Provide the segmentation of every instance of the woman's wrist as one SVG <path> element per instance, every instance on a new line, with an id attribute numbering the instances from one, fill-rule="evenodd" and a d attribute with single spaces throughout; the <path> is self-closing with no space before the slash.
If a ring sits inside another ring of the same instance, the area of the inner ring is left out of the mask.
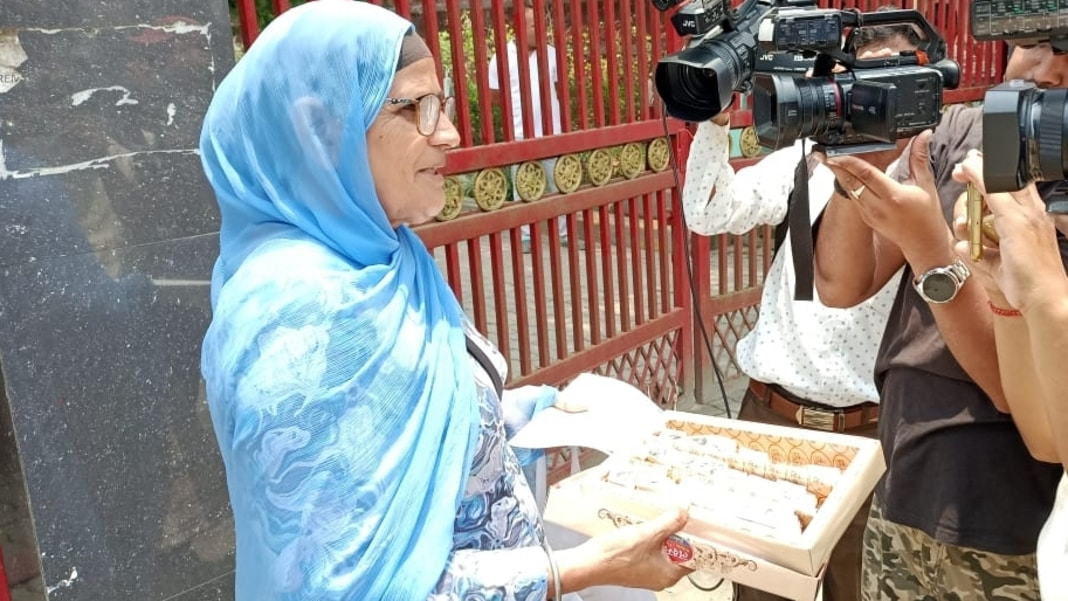
<path id="1" fill-rule="evenodd" d="M 554 552 L 560 577 L 561 587 L 560 595 L 581 590 L 593 586 L 612 584 L 600 576 L 598 566 L 599 562 L 594 556 L 594 551 L 589 546 L 589 542 L 577 547 Z"/>
<path id="2" fill-rule="evenodd" d="M 1068 319 L 1068 281 L 1060 277 L 1060 281 L 1050 282 L 1042 286 L 1038 286 L 1027 294 L 1023 295 L 1018 308 L 1027 319 L 1034 319 L 1036 323 L 1040 323 L 1051 320 Z"/>
<path id="3" fill-rule="evenodd" d="M 934 267 L 946 267 L 952 264 L 959 258 L 954 249 L 955 240 L 947 227 L 943 232 L 934 233 L 924 238 L 917 238 L 912 245 L 907 248 L 902 246 L 902 252 L 917 278 Z"/>
<path id="4" fill-rule="evenodd" d="M 994 285 L 987 285 L 985 288 L 987 293 L 989 305 L 993 308 L 995 307 L 1007 310 L 1015 310 L 1016 308 L 1009 302 L 1000 289 Z"/>

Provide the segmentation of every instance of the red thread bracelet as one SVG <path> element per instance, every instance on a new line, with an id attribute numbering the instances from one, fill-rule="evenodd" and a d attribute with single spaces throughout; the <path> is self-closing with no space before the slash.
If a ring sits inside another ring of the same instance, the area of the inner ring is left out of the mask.
<path id="1" fill-rule="evenodd" d="M 1022 315 L 1020 311 L 1014 308 L 1010 309 L 999 307 L 988 300 L 988 305 L 990 309 L 995 315 L 1005 317 L 1018 317 Z"/>

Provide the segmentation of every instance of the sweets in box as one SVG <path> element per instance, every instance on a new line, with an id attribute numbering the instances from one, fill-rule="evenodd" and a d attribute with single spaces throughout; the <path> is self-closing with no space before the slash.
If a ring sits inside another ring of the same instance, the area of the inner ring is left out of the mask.
<path id="1" fill-rule="evenodd" d="M 689 505 L 691 519 L 683 531 L 719 555 L 718 571 L 731 562 L 741 565 L 769 564 L 810 577 L 817 576 L 838 539 L 885 469 L 878 442 L 866 438 L 666 411 L 662 421 L 629 445 L 618 445 L 605 462 L 557 483 L 551 490 L 546 518 L 591 535 L 603 530 L 605 522 L 615 525 L 648 519 L 670 506 Z"/>

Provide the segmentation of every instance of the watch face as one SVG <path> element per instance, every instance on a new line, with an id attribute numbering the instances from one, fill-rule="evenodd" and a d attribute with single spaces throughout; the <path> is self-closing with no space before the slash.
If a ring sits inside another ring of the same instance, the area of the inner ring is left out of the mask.
<path id="1" fill-rule="evenodd" d="M 921 283 L 924 295 L 930 300 L 934 302 L 945 302 L 951 299 L 955 296 L 957 289 L 956 282 L 948 273 L 929 273 Z"/>

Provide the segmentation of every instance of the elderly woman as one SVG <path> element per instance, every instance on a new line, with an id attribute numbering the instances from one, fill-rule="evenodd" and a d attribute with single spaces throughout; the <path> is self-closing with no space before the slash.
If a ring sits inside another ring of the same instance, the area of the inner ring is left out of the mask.
<path id="1" fill-rule="evenodd" d="M 593 585 L 609 584 L 658 589 L 674 583 L 687 571 L 672 564 L 660 549 L 664 539 L 686 523 L 682 510 L 554 554 L 544 543 L 542 523 L 513 451 L 506 445 L 500 400 L 504 360 L 470 325 L 427 250 L 408 226 L 428 221 L 442 209 L 444 153 L 459 142 L 452 120 L 453 100 L 443 95 L 430 52 L 408 22 L 383 8 L 344 0 L 322 0 L 290 10 L 271 24 L 217 90 L 205 120 L 201 148 L 206 173 L 217 194 L 222 218 L 221 251 L 212 280 L 214 318 L 203 344 L 203 369 L 211 413 L 225 463 L 236 528 L 237 596 L 243 600 L 503 599 L 542 600 Z"/>

